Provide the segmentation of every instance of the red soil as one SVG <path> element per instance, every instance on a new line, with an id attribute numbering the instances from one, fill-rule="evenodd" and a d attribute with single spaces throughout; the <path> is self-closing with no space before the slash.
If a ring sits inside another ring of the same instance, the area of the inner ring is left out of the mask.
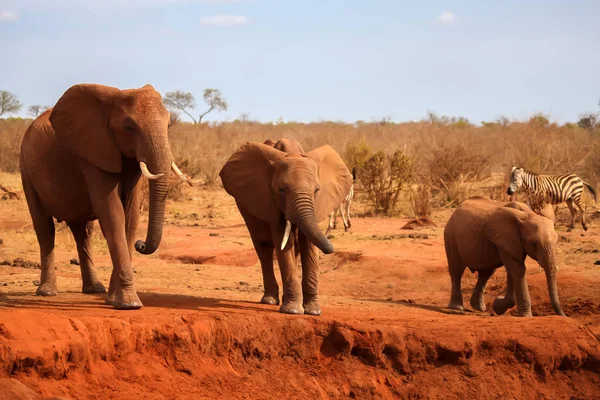
<path id="1" fill-rule="evenodd" d="M 135 256 L 136 284 L 145 307 L 137 311 L 117 311 L 103 304 L 103 296 L 80 295 L 79 267 L 68 263 L 76 254 L 67 230 L 58 230 L 56 254 L 60 294 L 52 298 L 35 298 L 33 280 L 39 279 L 39 270 L 0 265 L 0 399 L 30 399 L 56 396 L 67 399 L 182 399 L 249 398 L 272 399 L 355 398 L 448 398 L 591 399 L 600 397 L 600 267 L 594 266 L 600 229 L 567 233 L 561 226 L 559 293 L 567 319 L 552 315 L 544 277 L 535 262 L 528 262 L 528 279 L 535 317 L 494 316 L 473 311 L 455 312 L 446 309 L 450 289 L 441 234 L 448 213 L 436 214 L 436 227 L 402 232 L 406 219 L 354 218 L 351 232 L 333 231 L 334 255 L 321 255 L 321 317 L 279 315 L 276 307 L 258 304 L 262 291 L 260 270 L 245 228 L 233 204 L 224 201 L 219 218 L 170 218 L 158 256 Z M 19 257 L 38 262 L 37 247 L 22 202 L 12 202 L 10 207 L 0 204 L 0 261 Z M 100 276 L 106 285 L 110 272 L 110 259 L 99 241 L 96 258 Z M 503 291 L 505 276 L 500 270 L 489 282 L 487 304 Z M 466 305 L 477 276 L 467 272 L 463 280 Z"/>

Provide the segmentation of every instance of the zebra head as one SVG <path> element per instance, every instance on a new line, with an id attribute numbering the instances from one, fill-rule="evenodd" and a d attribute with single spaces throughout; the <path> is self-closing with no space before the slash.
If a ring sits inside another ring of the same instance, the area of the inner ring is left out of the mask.
<path id="1" fill-rule="evenodd" d="M 507 190 L 507 195 L 512 195 L 516 192 L 523 186 L 524 168 L 520 167 L 513 166 L 511 170 L 509 181 L 509 186 Z"/>

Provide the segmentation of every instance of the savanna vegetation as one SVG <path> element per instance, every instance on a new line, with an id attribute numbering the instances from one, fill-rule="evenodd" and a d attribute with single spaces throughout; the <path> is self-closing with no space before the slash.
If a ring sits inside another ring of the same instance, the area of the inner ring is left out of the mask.
<path id="1" fill-rule="evenodd" d="M 576 173 L 596 187 L 600 182 L 600 128 L 595 114 L 584 114 L 577 123 L 555 124 L 543 115 L 535 115 L 526 121 L 511 121 L 505 118 L 474 124 L 463 118 L 443 117 L 430 112 L 422 121 L 395 123 L 387 119 L 370 122 L 358 121 L 354 123 L 331 122 L 299 123 L 295 122 L 261 123 L 250 120 L 245 116 L 233 121 L 211 123 L 201 121 L 208 112 L 227 110 L 228 104 L 217 89 L 207 89 L 202 96 L 206 105 L 195 118 L 196 101 L 191 93 L 177 91 L 166 93 L 165 102 L 173 116 L 170 131 L 171 146 L 178 165 L 200 185 L 220 185 L 218 173 L 230 155 L 246 141 L 261 141 L 286 137 L 296 139 L 308 150 L 328 143 L 342 156 L 349 168 L 357 167 L 358 176 L 356 185 L 359 201 L 366 203 L 371 214 L 427 217 L 434 208 L 455 206 L 467 197 L 477 194 L 500 200 L 506 200 L 507 174 L 511 165 L 516 164 L 540 173 Z M 18 118 L 0 119 L 0 171 L 17 172 L 20 141 L 31 120 Z M 14 113 L 22 106 L 14 95 L 4 96 L 7 109 Z M 46 107 L 32 106 L 28 109 L 33 117 Z M 179 111 L 189 115 L 193 123 L 181 122 Z M 180 193 L 180 189 L 174 189 L 173 194 Z"/>

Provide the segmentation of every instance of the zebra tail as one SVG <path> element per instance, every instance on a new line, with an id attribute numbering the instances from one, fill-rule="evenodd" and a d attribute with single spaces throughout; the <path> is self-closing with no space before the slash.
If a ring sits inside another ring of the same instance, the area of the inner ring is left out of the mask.
<path id="1" fill-rule="evenodd" d="M 595 202 L 596 202 L 596 191 L 593 186 L 585 182 L 583 182 L 584 184 L 588 189 L 592 195 Z"/>

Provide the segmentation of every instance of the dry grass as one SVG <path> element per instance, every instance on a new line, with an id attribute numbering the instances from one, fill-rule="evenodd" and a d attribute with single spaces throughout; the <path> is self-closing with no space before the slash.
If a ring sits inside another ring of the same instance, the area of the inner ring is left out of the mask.
<path id="1" fill-rule="evenodd" d="M 31 121 L 31 120 L 17 118 L 11 119 L 0 120 L 0 171 L 7 172 L 15 172 L 19 171 L 19 158 L 21 141 L 24 134 Z"/>
<path id="2" fill-rule="evenodd" d="M 333 122 L 264 124 L 243 120 L 224 123 L 193 125 L 181 122 L 173 125 L 170 131 L 170 138 L 173 154 L 184 172 L 193 176 L 195 181 L 211 186 L 219 183 L 218 172 L 231 154 L 246 141 L 261 141 L 286 137 L 296 139 L 308 150 L 329 143 L 344 159 L 350 168 L 355 166 L 362 167 L 368 158 L 378 151 L 391 155 L 398 150 L 407 156 L 418 171 L 430 177 L 421 194 L 412 193 L 408 186 L 399 196 L 399 209 L 407 214 L 427 213 L 427 203 L 434 207 L 454 206 L 468 196 L 479 194 L 499 200 L 506 200 L 504 183 L 483 187 L 479 184 L 494 173 L 506 174 L 512 164 L 517 164 L 541 173 L 576 173 L 596 187 L 600 181 L 600 135 L 570 123 L 560 127 L 536 115 L 528 122 L 487 123 L 482 126 L 474 126 L 463 120 L 438 117 L 419 122 L 400 123 L 382 122 L 348 124 Z M 18 157 L 21 138 L 30 120 L 0 120 L 0 171 L 18 171 Z M 412 184 L 422 185 L 422 174 L 416 174 Z M 431 196 L 430 199 L 418 200 L 415 196 Z"/>

